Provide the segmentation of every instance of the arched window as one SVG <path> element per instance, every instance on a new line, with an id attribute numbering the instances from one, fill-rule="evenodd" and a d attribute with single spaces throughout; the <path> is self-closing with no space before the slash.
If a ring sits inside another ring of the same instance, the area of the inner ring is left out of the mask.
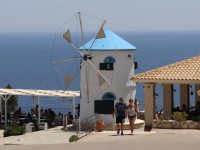
<path id="1" fill-rule="evenodd" d="M 110 71 L 114 70 L 114 65 L 113 65 L 116 61 L 114 60 L 116 59 L 111 56 L 109 56 L 105 58 L 103 63 L 100 63 L 100 70 L 103 70 Z"/>
<path id="2" fill-rule="evenodd" d="M 104 63 L 115 63 L 116 61 L 114 60 L 116 59 L 111 56 L 109 56 L 104 59 Z"/>
<path id="3" fill-rule="evenodd" d="M 102 100 L 116 100 L 116 98 L 115 94 L 112 93 L 112 92 L 108 92 L 106 93 L 102 96 Z"/>

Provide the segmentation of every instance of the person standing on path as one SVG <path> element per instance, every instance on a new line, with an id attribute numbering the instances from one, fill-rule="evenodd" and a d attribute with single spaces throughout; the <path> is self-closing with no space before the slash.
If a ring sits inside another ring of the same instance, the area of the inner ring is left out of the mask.
<path id="1" fill-rule="evenodd" d="M 127 116 L 127 107 L 125 102 L 124 104 L 124 100 L 121 96 L 119 99 L 119 102 L 115 104 L 115 107 L 113 113 L 113 119 L 115 115 L 116 116 L 117 132 L 118 135 L 120 132 L 120 128 L 119 124 L 121 124 L 121 135 L 123 135 L 123 131 L 124 125 L 123 125 L 125 121 L 125 119 Z"/>
<path id="2" fill-rule="evenodd" d="M 129 122 L 130 125 L 131 135 L 133 135 L 134 125 L 134 123 L 136 119 L 136 115 L 138 112 L 136 105 L 133 103 L 133 99 L 130 99 L 129 101 L 129 105 L 127 106 L 127 110 Z"/>

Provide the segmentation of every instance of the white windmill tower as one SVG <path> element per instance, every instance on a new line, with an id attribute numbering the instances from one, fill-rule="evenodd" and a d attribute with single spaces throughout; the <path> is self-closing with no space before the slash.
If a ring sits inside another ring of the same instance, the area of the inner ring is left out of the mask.
<path id="1" fill-rule="evenodd" d="M 104 30 L 105 22 L 104 20 L 96 35 L 91 39 L 86 42 L 83 31 L 83 26 L 80 13 L 78 13 L 80 24 L 82 42 L 82 46 L 78 48 L 75 45 L 72 40 L 70 30 L 69 30 L 61 35 L 70 43 L 70 45 L 81 55 L 75 59 L 81 59 L 81 69 L 80 74 L 81 78 L 80 83 L 81 94 L 80 103 L 80 115 L 81 121 L 97 113 L 103 118 L 106 124 L 113 124 L 112 114 L 111 116 L 115 104 L 119 97 L 124 97 L 126 104 L 130 98 L 135 99 L 135 85 L 129 80 L 134 74 L 134 70 L 136 66 L 134 54 L 133 52 L 137 49 L 135 47 L 111 31 L 109 30 Z M 55 61 L 55 63 L 69 61 L 73 59 L 66 59 L 68 60 Z"/>
<path id="2" fill-rule="evenodd" d="M 95 39 L 92 39 L 83 46 L 78 49 L 83 50 L 90 50 L 90 56 L 96 56 L 89 58 L 93 65 L 97 66 L 100 72 L 105 78 L 102 78 L 102 76 L 94 73 L 94 69 L 88 65 L 83 65 L 81 69 L 81 98 L 80 105 L 81 107 L 80 112 L 80 116 L 82 120 L 94 114 L 95 113 L 99 113 L 104 120 L 106 124 L 113 124 L 112 118 L 112 114 L 115 102 L 120 97 L 124 97 L 126 104 L 130 98 L 135 99 L 135 85 L 129 80 L 132 75 L 134 75 L 135 62 L 134 57 L 134 53 L 132 52 L 136 50 L 136 48 L 124 40 L 110 30 L 105 30 L 104 31 L 102 27 L 99 32 L 100 36 Z M 111 85 L 108 84 L 111 83 Z"/>

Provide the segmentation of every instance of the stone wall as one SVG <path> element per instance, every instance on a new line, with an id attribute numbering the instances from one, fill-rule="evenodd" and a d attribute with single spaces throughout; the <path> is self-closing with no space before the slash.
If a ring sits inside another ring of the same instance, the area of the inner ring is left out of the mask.
<path id="1" fill-rule="evenodd" d="M 153 128 L 168 129 L 200 129 L 200 122 L 196 122 L 188 120 L 189 121 L 183 121 L 167 120 L 155 120 L 153 123 Z"/>

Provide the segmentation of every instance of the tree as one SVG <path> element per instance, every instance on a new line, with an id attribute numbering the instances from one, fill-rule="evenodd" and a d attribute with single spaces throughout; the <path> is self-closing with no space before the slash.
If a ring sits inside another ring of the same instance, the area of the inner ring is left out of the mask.
<path id="1" fill-rule="evenodd" d="M 15 107 L 18 106 L 18 96 L 13 95 L 8 99 L 7 103 L 8 111 L 14 111 Z M 4 88 L 8 89 L 12 89 L 11 85 L 9 84 Z M 4 108 L 5 103 L 2 99 L 2 105 Z"/>

